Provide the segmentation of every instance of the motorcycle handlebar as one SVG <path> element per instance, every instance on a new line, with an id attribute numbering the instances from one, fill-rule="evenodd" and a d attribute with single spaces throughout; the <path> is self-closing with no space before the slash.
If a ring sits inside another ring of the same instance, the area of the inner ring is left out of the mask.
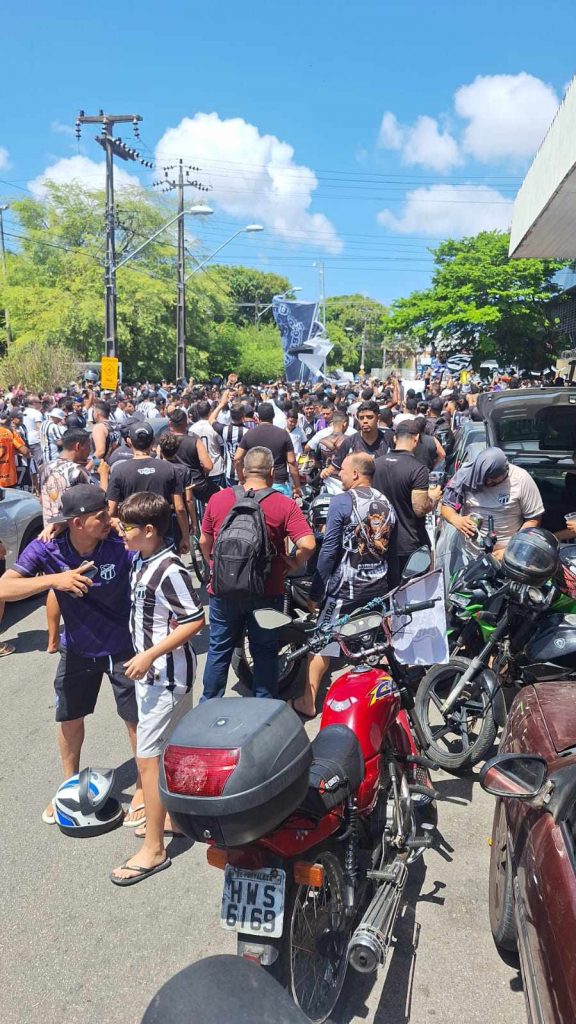
<path id="1" fill-rule="evenodd" d="M 413 603 L 403 607 L 398 606 L 394 602 L 394 610 L 395 614 L 404 616 L 413 614 L 413 613 L 434 608 L 439 599 L 439 598 L 431 600 Z"/>

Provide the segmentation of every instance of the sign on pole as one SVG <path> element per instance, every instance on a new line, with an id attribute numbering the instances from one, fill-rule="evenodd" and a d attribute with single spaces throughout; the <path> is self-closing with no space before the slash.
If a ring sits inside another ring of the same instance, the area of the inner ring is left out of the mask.
<path id="1" fill-rule="evenodd" d="M 115 357 L 104 356 L 101 360 L 101 386 L 103 390 L 108 390 L 115 391 L 118 385 L 118 376 L 119 360 Z"/>

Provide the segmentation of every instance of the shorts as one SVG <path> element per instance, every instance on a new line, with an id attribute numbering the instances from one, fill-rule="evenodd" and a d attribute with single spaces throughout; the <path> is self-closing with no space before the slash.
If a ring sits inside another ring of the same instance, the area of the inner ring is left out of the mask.
<path id="1" fill-rule="evenodd" d="M 133 651 L 113 655 L 94 658 L 80 656 L 63 647 L 60 652 L 60 658 L 54 682 L 56 717 L 56 722 L 65 722 L 82 718 L 94 712 L 104 673 L 109 676 L 112 686 L 118 715 L 125 721 L 136 723 L 138 718 L 134 681 L 127 678 L 124 672 L 124 663 L 133 657 Z"/>
<path id="2" fill-rule="evenodd" d="M 176 724 L 192 707 L 192 690 L 186 692 L 184 687 L 172 691 L 161 685 L 149 684 L 143 681 L 136 681 L 136 697 L 138 709 L 137 744 L 136 755 L 144 759 L 159 756 L 169 735 Z"/>

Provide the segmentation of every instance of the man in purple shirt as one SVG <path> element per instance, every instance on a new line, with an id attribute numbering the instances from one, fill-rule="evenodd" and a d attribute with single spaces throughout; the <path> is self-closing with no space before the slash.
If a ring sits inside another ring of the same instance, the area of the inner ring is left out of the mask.
<path id="1" fill-rule="evenodd" d="M 129 572 L 132 556 L 125 548 L 122 540 L 112 531 L 105 493 L 94 486 L 81 484 L 63 491 L 61 520 L 68 527 L 52 541 L 34 540 L 23 551 L 12 569 L 6 572 L 0 580 L 0 600 L 15 601 L 54 589 L 64 622 L 64 634 L 54 686 L 56 697 L 55 704 L 59 735 L 59 747 L 65 780 L 79 771 L 81 750 L 84 737 L 84 718 L 94 711 L 103 676 L 107 674 L 112 684 L 118 713 L 126 723 L 132 748 L 135 752 L 137 717 L 134 682 L 125 675 L 124 665 L 134 654 L 129 628 L 130 601 Z M 125 823 L 131 825 L 142 823 L 143 798 L 139 780 Z M 49 804 L 42 816 L 46 823 L 54 823 L 53 807 Z"/>

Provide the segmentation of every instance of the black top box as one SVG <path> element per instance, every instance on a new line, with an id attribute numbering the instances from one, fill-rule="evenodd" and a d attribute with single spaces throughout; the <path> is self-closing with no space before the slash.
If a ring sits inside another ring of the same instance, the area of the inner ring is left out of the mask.
<path id="1" fill-rule="evenodd" d="M 306 796 L 313 750 L 297 714 L 282 701 L 252 698 L 221 698 L 204 702 L 185 715 L 175 728 L 165 748 L 161 762 L 160 783 L 161 798 L 175 823 L 189 836 L 198 840 L 233 847 L 247 844 L 273 831 L 297 809 Z"/>

